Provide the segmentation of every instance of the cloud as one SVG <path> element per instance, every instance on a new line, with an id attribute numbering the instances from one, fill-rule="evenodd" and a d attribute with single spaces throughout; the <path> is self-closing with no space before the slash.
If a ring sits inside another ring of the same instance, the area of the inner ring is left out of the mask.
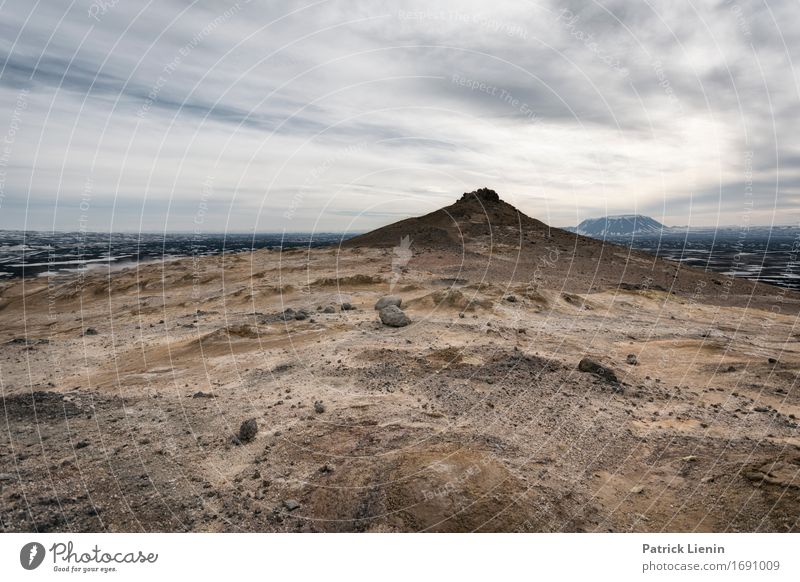
<path id="1" fill-rule="evenodd" d="M 647 211 L 668 224 L 734 224 L 742 220 L 743 191 L 753 199 L 750 224 L 800 222 L 798 206 L 800 82 L 793 68 L 800 44 L 800 32 L 791 27 L 797 8 L 790 0 L 766 3 L 723 1 L 702 6 L 680 2 L 492 2 L 342 2 L 165 2 L 146 4 L 81 1 L 69 6 L 7 1 L 0 10 L 1 163 L 0 228 L 76 229 L 83 213 L 97 230 L 191 230 L 199 204 L 210 206 L 203 227 L 209 230 L 364 230 L 452 202 L 463 191 L 490 185 L 528 214 L 565 226 L 594 215 Z"/>

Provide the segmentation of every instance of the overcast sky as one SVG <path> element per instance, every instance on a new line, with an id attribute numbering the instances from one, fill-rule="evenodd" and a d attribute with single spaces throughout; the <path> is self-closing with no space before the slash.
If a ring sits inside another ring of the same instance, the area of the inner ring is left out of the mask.
<path id="1" fill-rule="evenodd" d="M 586 217 L 642 212 L 670 225 L 798 224 L 800 217 L 800 85 L 794 63 L 800 64 L 800 7 L 796 0 L 688 1 L 681 0 L 408 2 L 353 1 L 283 2 L 273 0 L 172 2 L 0 0 L 0 228 L 75 230 L 361 231 L 449 204 L 463 192 L 487 185 L 524 212 L 556 226 L 573 225 Z"/>

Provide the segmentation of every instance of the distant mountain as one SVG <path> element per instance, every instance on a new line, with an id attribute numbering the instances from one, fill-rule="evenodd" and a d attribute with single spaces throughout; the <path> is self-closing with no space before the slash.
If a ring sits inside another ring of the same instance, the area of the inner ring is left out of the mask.
<path id="1" fill-rule="evenodd" d="M 650 234 L 660 232 L 669 228 L 650 217 L 642 215 L 616 215 L 584 220 L 575 228 L 570 228 L 566 230 L 594 238 L 624 236 L 635 234 Z"/>

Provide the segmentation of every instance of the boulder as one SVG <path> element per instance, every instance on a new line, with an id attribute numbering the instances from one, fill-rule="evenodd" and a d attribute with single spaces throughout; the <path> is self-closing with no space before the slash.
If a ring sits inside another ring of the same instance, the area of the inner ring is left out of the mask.
<path id="1" fill-rule="evenodd" d="M 341 311 L 347 311 L 354 310 L 357 308 L 348 302 L 343 302 L 341 305 Z"/>
<path id="2" fill-rule="evenodd" d="M 586 357 L 579 362 L 578 370 L 582 372 L 591 373 L 611 383 L 618 383 L 617 377 L 614 371 L 610 368 L 590 358 Z"/>
<path id="3" fill-rule="evenodd" d="M 394 295 L 389 295 L 380 298 L 375 304 L 374 309 L 379 311 L 388 306 L 393 305 L 400 308 L 402 303 L 402 299 L 398 296 Z"/>
<path id="4" fill-rule="evenodd" d="M 381 321 L 384 325 L 392 327 L 402 327 L 407 326 L 410 322 L 410 320 L 404 312 L 398 307 L 394 305 L 390 305 L 380 310 L 379 315 Z"/>

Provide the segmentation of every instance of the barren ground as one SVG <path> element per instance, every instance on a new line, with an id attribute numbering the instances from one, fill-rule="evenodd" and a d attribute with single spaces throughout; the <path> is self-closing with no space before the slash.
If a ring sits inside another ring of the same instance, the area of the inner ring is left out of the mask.
<path id="1" fill-rule="evenodd" d="M 182 260 L 82 278 L 16 280 L 4 283 L 0 295 L 0 385 L 3 405 L 0 438 L 0 528 L 13 531 L 797 531 L 800 512 L 799 354 L 798 297 L 793 293 L 701 273 L 612 247 L 600 251 L 616 255 L 613 272 L 576 257 L 542 235 L 537 255 L 481 241 L 458 249 L 416 248 L 410 262 L 399 266 L 391 247 L 273 251 Z M 414 323 L 402 329 L 382 326 L 372 305 L 391 290 Z M 622 391 L 576 366 L 588 354 L 614 369 L 622 382 Z M 238 444 L 231 437 L 247 418 L 256 418 L 260 430 L 252 441 Z M 309 310 L 308 319 L 285 321 L 278 316 L 287 308 Z M 633 353 L 639 365 L 625 363 Z"/>

